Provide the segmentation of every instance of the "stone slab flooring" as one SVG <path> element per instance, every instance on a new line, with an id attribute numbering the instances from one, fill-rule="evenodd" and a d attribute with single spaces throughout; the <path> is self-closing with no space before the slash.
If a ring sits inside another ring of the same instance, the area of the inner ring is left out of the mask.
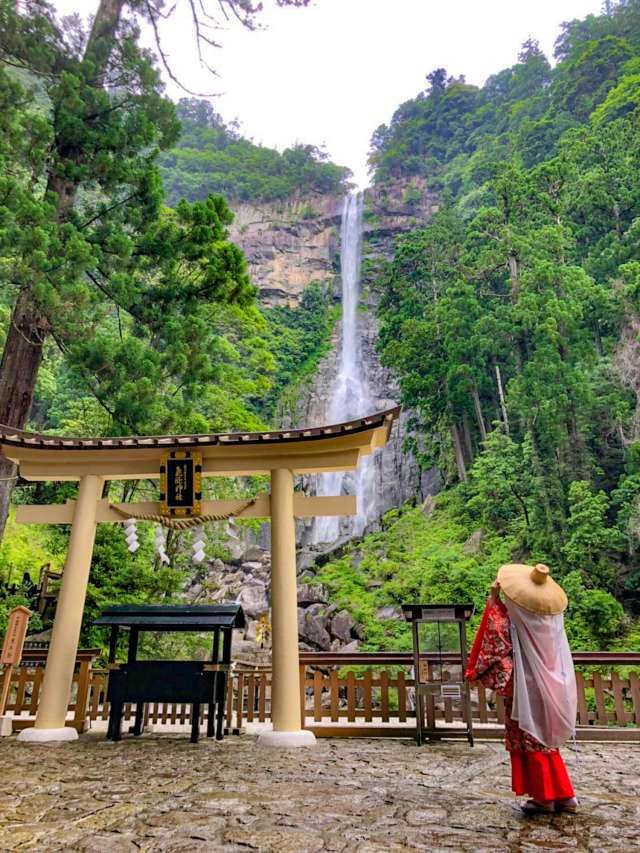
<path id="1" fill-rule="evenodd" d="M 71 851 L 189 851 L 285 853 L 420 851 L 472 851 L 476 853 L 530 851 L 640 851 L 640 744 L 580 744 L 578 769 L 570 749 L 564 753 L 583 802 L 581 815 L 525 818 L 519 814 L 510 787 L 508 758 L 502 744 L 483 742 L 470 749 L 466 744 L 454 742 L 418 748 L 409 740 L 319 740 L 315 749 L 280 752 L 258 747 L 253 736 L 231 737 L 219 744 L 204 739 L 192 746 L 187 736 L 149 735 L 112 744 L 95 732 L 72 744 L 26 745 L 7 737 L 0 742 L 0 850 Z"/>

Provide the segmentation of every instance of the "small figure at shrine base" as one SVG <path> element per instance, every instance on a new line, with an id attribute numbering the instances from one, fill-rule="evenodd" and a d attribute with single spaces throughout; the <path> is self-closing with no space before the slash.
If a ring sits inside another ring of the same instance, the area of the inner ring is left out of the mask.
<path id="1" fill-rule="evenodd" d="M 510 564 L 501 567 L 494 583 L 468 659 L 466 677 L 495 690 L 504 697 L 506 746 L 511 758 L 512 788 L 516 795 L 531 797 L 520 806 L 525 814 L 564 812 L 576 813 L 577 800 L 559 749 L 575 732 L 577 695 L 572 658 L 564 626 L 563 613 L 568 604 L 566 593 L 550 578 L 548 567 L 541 564 L 534 566 Z"/>

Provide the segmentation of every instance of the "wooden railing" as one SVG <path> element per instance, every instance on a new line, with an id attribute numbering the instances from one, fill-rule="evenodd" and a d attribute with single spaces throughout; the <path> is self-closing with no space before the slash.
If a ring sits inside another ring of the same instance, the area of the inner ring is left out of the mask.
<path id="1" fill-rule="evenodd" d="M 45 645 L 42 649 L 30 649 L 24 651 L 20 663 L 12 671 L 6 711 L 13 716 L 13 729 L 18 730 L 33 725 L 33 719 L 37 710 L 47 655 L 47 649 Z M 99 649 L 78 650 L 68 711 L 72 718 L 67 720 L 67 725 L 75 727 L 78 732 L 84 731 L 86 727 L 88 696 L 93 662 L 100 653 Z"/>
<path id="2" fill-rule="evenodd" d="M 305 653 L 300 654 L 302 725 L 321 735 L 339 736 L 380 735 L 412 736 L 415 716 L 412 654 L 391 652 L 347 654 Z M 587 739 L 608 739 L 618 737 L 640 741 L 640 653 L 578 653 L 574 656 L 578 694 L 578 736 Z M 271 713 L 271 673 L 267 671 L 235 671 L 232 676 L 226 702 L 226 728 L 237 732 L 246 723 L 269 721 Z M 108 672 L 90 668 L 95 650 L 79 653 L 70 710 L 74 724 L 80 732 L 86 718 L 91 721 L 108 720 L 109 710 L 106 695 Z M 42 665 L 25 665 L 15 671 L 8 710 L 17 716 L 15 728 L 31 725 L 36 711 L 43 672 Z M 504 703 L 502 698 L 480 685 L 472 685 L 472 711 L 477 736 L 498 737 L 504 720 Z M 146 723 L 159 725 L 190 723 L 191 706 L 149 703 L 145 712 Z M 435 718 L 441 725 L 462 723 L 462 709 L 449 698 L 434 706 Z M 134 720 L 135 706 L 127 705 L 124 714 L 125 721 Z M 443 661 L 455 664 L 456 655 L 446 655 Z M 206 721 L 207 709 L 203 705 L 200 720 Z M 617 670 L 622 667 L 626 671 L 624 677 Z"/>
<path id="3" fill-rule="evenodd" d="M 380 652 L 346 654 L 306 653 L 300 655 L 303 725 L 321 735 L 402 734 L 415 714 L 414 703 L 413 657 L 411 653 Z M 579 737 L 608 739 L 624 729 L 624 739 L 640 739 L 640 714 L 640 653 L 624 652 L 575 652 L 573 656 L 576 672 L 578 700 L 577 728 Z M 472 684 L 472 711 L 474 723 L 482 725 L 475 734 L 496 737 L 504 723 L 504 699 L 480 684 Z M 435 720 L 446 724 L 463 723 L 462 705 L 445 698 L 433 707 Z M 441 662 L 460 665 L 460 657 L 454 654 L 425 656 L 431 665 Z M 629 669 L 627 676 L 623 678 L 614 667 Z M 597 671 L 605 668 L 609 670 L 606 674 Z"/>

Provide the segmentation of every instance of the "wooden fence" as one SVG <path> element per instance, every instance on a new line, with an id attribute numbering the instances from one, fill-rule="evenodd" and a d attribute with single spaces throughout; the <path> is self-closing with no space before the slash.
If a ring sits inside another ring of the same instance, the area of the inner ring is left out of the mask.
<path id="1" fill-rule="evenodd" d="M 6 712 L 12 714 L 14 730 L 19 730 L 32 725 L 37 709 L 47 655 L 47 647 L 43 644 L 43 648 L 25 650 L 19 665 L 13 669 L 6 708 Z M 66 724 L 73 727 L 80 733 L 86 729 L 86 713 L 93 662 L 100 653 L 100 649 L 78 650 L 68 711 L 71 717 Z"/>
<path id="2" fill-rule="evenodd" d="M 300 657 L 300 682 L 303 726 L 322 736 L 412 736 L 414 727 L 414 681 L 411 676 L 412 658 L 410 654 L 382 652 L 347 654 L 303 653 Z M 640 653 L 574 653 L 578 694 L 578 737 L 591 740 L 610 739 L 640 740 Z M 237 732 L 246 723 L 269 721 L 271 708 L 271 673 L 267 671 L 236 671 L 231 677 L 226 706 L 226 728 Z M 96 650 L 80 652 L 69 711 L 74 718 L 72 724 L 81 732 L 86 721 L 108 720 L 109 709 L 106 696 L 108 672 L 90 668 Z M 14 672 L 8 710 L 13 714 L 15 729 L 31 725 L 36 711 L 44 667 L 32 661 L 24 661 Z M 504 720 L 504 699 L 480 685 L 474 685 L 472 691 L 472 711 L 477 737 L 500 737 Z M 148 703 L 144 717 L 148 724 L 190 724 L 191 705 Z M 449 698 L 434 705 L 435 720 L 444 725 L 463 722 L 461 707 Z M 124 710 L 124 721 L 134 720 L 135 706 L 127 705 Z M 202 706 L 201 721 L 206 722 L 207 708 Z M 455 663 L 455 656 L 447 656 L 448 662 Z M 624 667 L 625 677 L 617 671 Z"/>
<path id="3" fill-rule="evenodd" d="M 301 654 L 301 695 L 303 699 L 303 725 L 321 736 L 406 735 L 407 724 L 415 719 L 413 667 L 413 655 L 406 653 L 383 652 L 379 653 L 334 654 L 318 653 Z M 575 652 L 574 658 L 578 699 L 577 736 L 583 739 L 611 739 L 640 740 L 640 653 Z M 501 736 L 504 719 L 504 699 L 480 684 L 472 684 L 472 713 L 476 738 Z M 462 704 L 446 698 L 434 704 L 432 710 L 437 723 L 448 725 L 463 724 Z M 459 656 L 446 655 L 441 658 L 426 656 L 430 665 L 441 661 L 459 665 Z M 618 673 L 620 668 L 628 670 L 625 678 Z"/>

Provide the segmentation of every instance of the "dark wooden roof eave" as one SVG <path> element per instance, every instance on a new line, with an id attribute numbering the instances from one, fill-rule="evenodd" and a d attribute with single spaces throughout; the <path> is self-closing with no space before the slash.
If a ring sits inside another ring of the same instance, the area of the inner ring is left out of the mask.
<path id="1" fill-rule="evenodd" d="M 363 432 L 387 426 L 387 439 L 393 423 L 400 415 L 401 407 L 397 406 L 359 419 L 338 424 L 308 428 L 256 433 L 238 433 L 191 435 L 143 436 L 92 438 L 70 438 L 26 432 L 0 424 L 0 445 L 30 449 L 70 451 L 97 450 L 152 449 L 163 451 L 215 446 L 221 447 L 266 444 L 288 444 L 323 439 L 329 439 L 345 435 Z"/>

